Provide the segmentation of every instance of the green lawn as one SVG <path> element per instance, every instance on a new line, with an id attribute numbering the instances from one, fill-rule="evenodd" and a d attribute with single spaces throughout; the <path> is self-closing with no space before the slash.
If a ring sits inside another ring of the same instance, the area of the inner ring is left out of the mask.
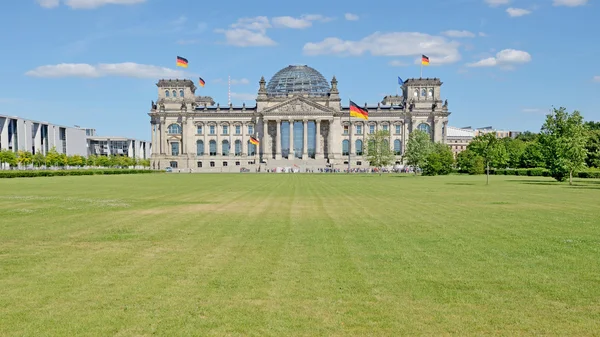
<path id="1" fill-rule="evenodd" d="M 555 183 L 551 178 L 492 176 L 488 187 L 483 176 L 418 177 L 402 175 L 208 174 L 162 174 L 154 175 L 94 176 L 0 179 L 0 335 L 15 336 L 150 336 L 220 336 L 511 335 L 595 335 L 600 331 L 600 180 L 576 180 L 576 186 Z"/>

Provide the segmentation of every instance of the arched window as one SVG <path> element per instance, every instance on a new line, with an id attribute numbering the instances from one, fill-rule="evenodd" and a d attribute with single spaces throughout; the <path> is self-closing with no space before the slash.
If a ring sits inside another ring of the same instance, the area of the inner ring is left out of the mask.
<path id="1" fill-rule="evenodd" d="M 343 155 L 347 156 L 349 153 L 349 140 L 343 140 L 342 143 L 342 155 Z"/>
<path id="2" fill-rule="evenodd" d="M 359 156 L 363 155 L 363 144 L 362 140 L 359 139 L 355 141 L 355 154 Z"/>
<path id="3" fill-rule="evenodd" d="M 426 95 L 426 89 L 423 88 L 421 91 L 421 96 L 425 97 Z"/>
<path id="4" fill-rule="evenodd" d="M 179 95 L 180 97 L 184 97 L 184 90 L 180 90 L 179 93 Z"/>
<path id="5" fill-rule="evenodd" d="M 418 95 L 418 89 L 415 89 L 414 92 L 414 96 L 417 97 Z"/>
<path id="6" fill-rule="evenodd" d="M 217 145 L 215 140 L 210 140 L 209 143 L 209 155 L 212 156 L 216 156 L 217 152 Z"/>
<path id="7" fill-rule="evenodd" d="M 398 139 L 397 138 L 394 142 L 394 154 L 397 155 L 401 155 L 402 148 L 401 147 L 401 141 Z"/>
<path id="8" fill-rule="evenodd" d="M 248 155 L 250 156 L 254 156 L 256 153 L 256 146 L 249 141 L 248 140 L 248 145 L 247 143 L 248 149 Z"/>
<path id="9" fill-rule="evenodd" d="M 180 125 L 178 124 L 172 124 L 168 126 L 168 133 L 171 134 L 181 134 L 182 130 Z"/>
<path id="10" fill-rule="evenodd" d="M 165 90 L 165 95 L 166 97 L 170 97 L 170 93 L 169 90 Z"/>
<path id="11" fill-rule="evenodd" d="M 236 140 L 234 144 L 235 144 L 235 156 L 241 156 L 242 150 L 242 144 L 241 140 Z"/>
<path id="12" fill-rule="evenodd" d="M 203 140 L 197 140 L 197 155 L 199 156 L 203 156 L 204 154 L 204 144 Z"/>
<path id="13" fill-rule="evenodd" d="M 430 127 L 429 125 L 425 123 L 422 123 L 418 125 L 418 130 L 425 132 L 428 134 L 432 133 L 431 132 Z"/>
<path id="14" fill-rule="evenodd" d="M 428 97 L 433 97 L 433 90 L 431 87 L 428 91 Z"/>
<path id="15" fill-rule="evenodd" d="M 176 90 L 173 90 L 172 93 L 173 97 L 177 97 L 177 93 Z"/>
<path id="16" fill-rule="evenodd" d="M 230 145 L 228 140 L 223 140 L 222 143 L 222 155 L 224 156 L 228 156 L 230 151 Z"/>

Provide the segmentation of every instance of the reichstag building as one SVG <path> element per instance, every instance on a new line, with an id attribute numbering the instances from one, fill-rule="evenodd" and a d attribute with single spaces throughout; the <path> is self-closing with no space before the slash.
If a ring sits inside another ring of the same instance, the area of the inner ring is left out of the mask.
<path id="1" fill-rule="evenodd" d="M 422 130 L 430 134 L 433 141 L 445 142 L 449 114 L 447 101 L 442 102 L 440 92 L 442 82 L 436 78 L 407 79 L 402 86 L 402 94 L 385 96 L 381 102 L 374 105 L 363 104 L 368 113 L 368 120 L 349 118 L 349 106 L 342 104 L 335 75 L 329 83 L 320 72 L 306 65 L 291 65 L 277 72 L 267 83 L 263 77 L 259 82 L 259 88 L 254 106 L 221 106 L 209 96 L 195 96 L 196 85 L 190 80 L 158 80 L 158 100 L 152 103 L 150 112 L 152 136 L 152 167 L 156 169 L 172 168 L 176 170 L 199 172 L 238 172 L 242 169 L 253 171 L 280 170 L 284 168 L 315 169 L 325 168 L 346 169 L 349 161 L 352 168 L 369 168 L 364 153 L 369 134 L 379 130 L 389 131 L 389 145 L 396 156 L 396 163 L 400 165 L 409 133 L 416 129 Z"/>

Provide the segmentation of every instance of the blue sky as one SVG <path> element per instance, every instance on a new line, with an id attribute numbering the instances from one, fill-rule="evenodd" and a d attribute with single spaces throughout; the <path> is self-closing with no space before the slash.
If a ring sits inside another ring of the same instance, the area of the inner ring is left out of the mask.
<path id="1" fill-rule="evenodd" d="M 306 64 L 319 70 L 328 80 L 335 74 L 344 103 L 351 97 L 355 102 L 377 104 L 385 94 L 396 93 L 398 75 L 404 79 L 419 76 L 418 60 L 423 53 L 431 58 L 431 65 L 423 68 L 423 77 L 439 77 L 443 80 L 442 97 L 449 100 L 450 125 L 538 131 L 546 113 L 553 105 L 580 110 L 587 120 L 600 120 L 600 63 L 596 60 L 600 52 L 598 41 L 600 7 L 596 0 L 552 0 L 354 1 L 290 1 L 106 0 L 19 0 L 4 6 L 6 15 L 1 22 L 3 51 L 0 55 L 0 114 L 14 115 L 66 125 L 78 125 L 96 128 L 101 135 L 118 135 L 150 139 L 148 110 L 157 93 L 156 83 L 159 78 L 205 78 L 206 86 L 197 90 L 196 94 L 209 95 L 223 105 L 227 104 L 227 78 L 231 75 L 233 104 L 251 104 L 262 75 L 268 80 L 278 70 L 290 64 Z M 174 67 L 177 54 L 190 60 L 188 69 Z"/>

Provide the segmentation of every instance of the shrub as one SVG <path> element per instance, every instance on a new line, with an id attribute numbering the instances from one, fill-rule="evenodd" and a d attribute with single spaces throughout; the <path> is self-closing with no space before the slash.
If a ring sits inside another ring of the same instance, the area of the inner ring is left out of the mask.
<path id="1" fill-rule="evenodd" d="M 145 174 L 163 172 L 163 171 L 144 170 L 124 169 L 111 169 L 107 170 L 38 170 L 24 171 L 18 170 L 4 171 L 0 171 L 0 178 L 15 178 L 38 177 L 65 176 L 99 175 L 107 175 L 130 174 Z"/>

